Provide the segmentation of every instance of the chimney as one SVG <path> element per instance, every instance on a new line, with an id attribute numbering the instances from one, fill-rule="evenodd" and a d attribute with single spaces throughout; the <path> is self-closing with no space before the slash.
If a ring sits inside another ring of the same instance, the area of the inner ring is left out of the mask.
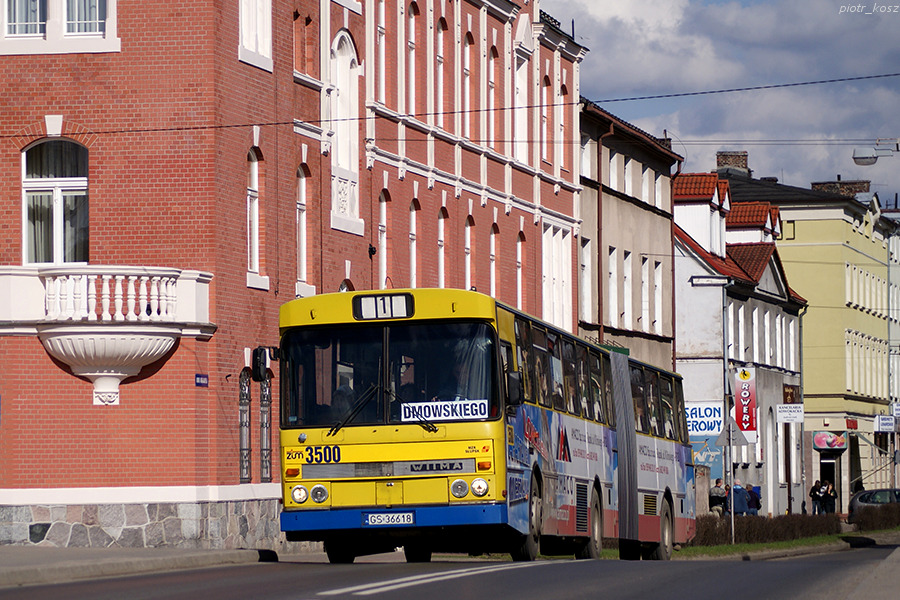
<path id="1" fill-rule="evenodd" d="M 838 175 L 836 181 L 812 182 L 810 187 L 814 191 L 819 191 L 831 193 L 853 198 L 857 193 L 868 193 L 870 190 L 870 180 L 844 180 Z"/>
<path id="2" fill-rule="evenodd" d="M 717 161 L 717 170 L 728 169 L 735 171 L 740 171 L 750 176 L 750 170 L 748 166 L 748 151 L 718 151 L 716 155 Z"/>

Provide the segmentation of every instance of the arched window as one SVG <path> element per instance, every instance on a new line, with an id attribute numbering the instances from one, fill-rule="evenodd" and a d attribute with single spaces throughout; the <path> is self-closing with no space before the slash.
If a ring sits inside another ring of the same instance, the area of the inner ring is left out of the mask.
<path id="1" fill-rule="evenodd" d="M 247 156 L 248 166 L 247 202 L 248 259 L 247 268 L 248 272 L 258 274 L 260 269 L 260 217 L 259 204 L 260 198 L 259 157 L 255 149 L 251 149 Z"/>
<path id="2" fill-rule="evenodd" d="M 419 19 L 419 10 L 416 2 L 411 2 L 408 8 L 407 50 L 406 81 L 408 97 L 407 113 L 413 115 L 417 113 L 416 98 L 416 85 L 419 74 L 416 69 L 417 30 L 416 30 Z"/>
<path id="3" fill-rule="evenodd" d="M 88 186 L 88 149 L 70 140 L 45 140 L 24 151 L 25 168 L 23 181 L 24 203 L 23 211 L 24 229 L 24 262 L 29 263 L 54 263 L 87 262 L 89 257 Z"/>
<path id="4" fill-rule="evenodd" d="M 332 184 L 332 227 L 362 236 L 365 224 L 359 217 L 358 179 L 359 163 L 359 85 L 357 51 L 351 37 L 346 30 L 341 30 L 335 38 L 331 50 L 332 112 L 331 134 Z"/>
<path id="5" fill-rule="evenodd" d="M 297 268 L 295 292 L 296 296 L 303 297 L 315 294 L 315 288 L 309 284 L 309 260 L 308 256 L 309 246 L 307 215 L 307 208 L 310 172 L 306 164 L 301 164 L 297 171 L 296 221 L 297 235 Z"/>
<path id="6" fill-rule="evenodd" d="M 465 289 L 467 290 L 471 289 L 473 285 L 472 262 L 472 230 L 474 227 L 474 220 L 470 215 L 466 221 L 464 233 L 464 246 L 465 280 Z"/>
<path id="7" fill-rule="evenodd" d="M 465 38 L 463 50 L 463 69 L 462 73 L 463 83 L 463 136 L 467 138 L 471 138 L 472 107 L 472 65 L 471 56 L 473 51 L 474 39 L 471 33 L 467 33 Z"/>
<path id="8" fill-rule="evenodd" d="M 437 127 L 444 128 L 444 116 L 446 105 L 444 96 L 445 92 L 445 70 L 449 59 L 446 45 L 449 38 L 447 21 L 442 17 L 438 23 L 436 28 L 435 61 L 436 59 L 435 72 L 435 102 L 436 122 Z"/>
<path id="9" fill-rule="evenodd" d="M 497 289 L 496 286 L 496 273 L 497 239 L 499 235 L 499 229 L 496 223 L 494 223 L 491 229 L 489 243 L 490 283 L 490 295 L 496 298 Z"/>
<path id="10" fill-rule="evenodd" d="M 449 216 L 446 208 L 441 208 L 438 217 L 437 251 L 438 253 L 437 259 L 438 267 L 438 288 L 445 288 L 445 232 L 446 222 Z"/>
<path id="11" fill-rule="evenodd" d="M 549 122 L 550 118 L 549 113 L 549 94 L 551 87 L 551 82 L 549 76 L 544 76 L 541 87 L 541 104 L 540 108 L 541 112 L 541 156 L 542 160 L 549 160 L 548 144 L 549 128 Z"/>
<path id="12" fill-rule="evenodd" d="M 523 272 L 525 253 L 525 244 L 526 240 L 524 232 L 520 231 L 517 238 L 516 245 L 516 305 L 518 309 L 523 310 Z"/>
<path id="13" fill-rule="evenodd" d="M 382 191 L 379 198 L 378 246 L 377 250 L 378 258 L 378 270 L 379 276 L 378 289 L 385 289 L 387 286 L 388 275 L 387 270 L 388 260 L 387 262 L 388 244 L 387 246 L 388 212 L 387 205 L 389 197 L 386 191 Z"/>
<path id="14" fill-rule="evenodd" d="M 489 53 L 488 70 L 488 112 L 487 110 L 488 120 L 487 128 L 488 130 L 487 141 L 489 146 L 493 147 L 495 142 L 497 118 L 495 113 L 497 109 L 496 98 L 497 93 L 496 86 L 497 64 L 499 55 L 496 46 L 492 46 Z"/>

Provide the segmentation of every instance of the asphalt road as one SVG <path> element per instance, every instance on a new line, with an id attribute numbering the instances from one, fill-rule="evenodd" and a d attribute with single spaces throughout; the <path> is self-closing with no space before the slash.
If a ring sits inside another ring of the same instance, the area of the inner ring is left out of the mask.
<path id="1" fill-rule="evenodd" d="M 900 550 L 889 544 L 802 557 L 760 561 L 729 561 L 709 560 L 658 562 L 592 561 L 559 560 L 529 563 L 452 559 L 439 559 L 429 564 L 409 564 L 402 562 L 402 554 L 371 557 L 352 565 L 331 565 L 299 556 L 282 562 L 231 566 L 0 590 L 0 599 L 133 600 L 165 599 L 170 600 L 243 600 L 256 598 L 294 600 L 321 600 L 364 597 L 398 600 L 490 598 L 494 600 L 540 600 L 595 599 L 601 596 L 619 599 L 643 599 L 737 600 L 862 598 L 866 600 L 895 599 L 900 581 Z"/>

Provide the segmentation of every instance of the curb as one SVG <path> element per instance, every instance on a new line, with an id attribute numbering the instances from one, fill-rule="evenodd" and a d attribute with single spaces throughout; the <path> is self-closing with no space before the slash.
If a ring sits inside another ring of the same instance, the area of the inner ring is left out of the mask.
<path id="1" fill-rule="evenodd" d="M 9 587 L 52 584 L 90 579 L 124 576 L 155 572 L 180 570 L 271 561 L 272 557 L 266 555 L 257 550 L 230 550 L 214 551 L 205 550 L 196 552 L 180 553 L 175 555 L 91 560 L 77 560 L 47 563 L 40 565 L 5 568 L 0 567 L 0 588 Z"/>

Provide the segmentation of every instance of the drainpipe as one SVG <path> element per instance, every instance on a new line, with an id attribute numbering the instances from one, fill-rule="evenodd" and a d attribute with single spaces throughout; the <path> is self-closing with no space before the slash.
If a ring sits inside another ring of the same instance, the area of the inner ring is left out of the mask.
<path id="1" fill-rule="evenodd" d="M 806 412 L 805 407 L 804 369 L 803 356 L 803 319 L 809 307 L 804 305 L 799 313 L 798 318 L 798 349 L 799 373 L 800 403 L 804 409 L 804 418 L 801 423 L 800 434 L 801 468 L 802 496 L 801 507 L 806 505 L 806 495 L 808 488 L 807 483 L 805 445 L 805 416 Z M 791 490 L 788 490 L 789 495 Z"/>

